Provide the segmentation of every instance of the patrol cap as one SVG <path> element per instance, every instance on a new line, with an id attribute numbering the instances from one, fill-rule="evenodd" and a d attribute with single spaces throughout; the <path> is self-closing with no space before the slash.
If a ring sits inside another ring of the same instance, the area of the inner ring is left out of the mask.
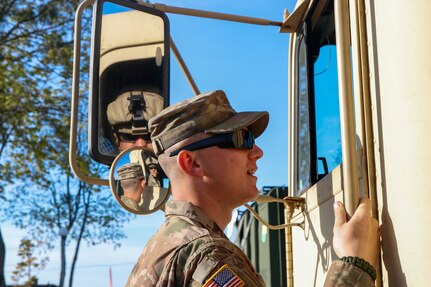
<path id="1" fill-rule="evenodd" d="M 158 167 L 157 164 L 154 163 L 150 163 L 148 166 L 148 168 L 152 169 L 150 168 L 154 167 L 157 168 Z"/>
<path id="2" fill-rule="evenodd" d="M 158 160 L 156 158 L 152 157 L 148 157 L 145 161 L 146 165 L 149 167 L 155 166 L 156 168 L 158 165 Z"/>
<path id="3" fill-rule="evenodd" d="M 196 96 L 168 107 L 149 121 L 149 126 L 154 150 L 157 156 L 162 153 L 171 146 L 198 133 L 221 134 L 235 131 L 246 128 L 252 132 L 255 138 L 261 135 L 268 125 L 269 120 L 269 116 L 268 112 L 243 112 L 237 113 L 231 106 L 224 92 L 220 90 L 217 90 Z"/>
<path id="4" fill-rule="evenodd" d="M 134 90 L 132 91 L 128 91 L 121 94 L 112 102 L 107 106 L 107 117 L 109 122 L 118 132 L 130 134 L 136 134 L 136 135 L 149 133 L 147 127 L 147 121 L 152 117 L 158 114 L 163 109 L 164 103 L 163 97 L 159 93 L 139 90 Z M 132 95 L 143 95 L 143 105 L 141 109 L 137 109 L 133 112 L 131 98 Z M 144 124 L 138 125 L 137 120 L 144 122 Z"/>
<path id="5" fill-rule="evenodd" d="M 143 179 L 144 177 L 142 168 L 140 164 L 136 163 L 130 163 L 122 166 L 117 170 L 119 180 L 132 179 L 132 178 L 139 179 Z"/>

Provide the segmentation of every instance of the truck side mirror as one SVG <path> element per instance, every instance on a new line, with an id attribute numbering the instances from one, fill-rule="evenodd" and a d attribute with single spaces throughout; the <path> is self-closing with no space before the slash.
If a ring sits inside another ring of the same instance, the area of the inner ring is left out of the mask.
<path id="1" fill-rule="evenodd" d="M 141 215 L 149 214 L 163 208 L 170 195 L 170 187 L 169 180 L 159 164 L 156 156 L 152 150 L 140 147 L 132 147 L 122 151 L 114 161 L 110 169 L 109 183 L 112 194 L 121 207 L 130 212 Z"/>
<path id="2" fill-rule="evenodd" d="M 148 120 L 169 105 L 169 64 L 170 46 L 169 23 L 168 19 L 164 13 L 154 9 L 139 5 L 131 1 L 119 0 L 97 1 L 94 9 L 90 77 L 89 126 L 89 151 L 91 158 L 100 163 L 110 165 L 121 150 L 118 143 L 122 140 L 134 143 L 137 138 L 143 138 L 149 141 Z"/>

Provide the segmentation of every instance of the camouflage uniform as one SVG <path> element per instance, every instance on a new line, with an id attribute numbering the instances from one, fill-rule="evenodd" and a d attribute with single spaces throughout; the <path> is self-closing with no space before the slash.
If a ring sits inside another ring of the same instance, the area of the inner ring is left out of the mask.
<path id="1" fill-rule="evenodd" d="M 260 275 L 256 272 L 247 256 L 235 245 L 227 239 L 222 230 L 197 207 L 188 202 L 170 201 L 166 206 L 166 221 L 145 247 L 127 282 L 126 287 L 149 286 L 203 286 L 224 264 L 228 264 L 229 268 L 244 281 L 245 286 L 266 286 Z M 333 262 L 326 278 L 324 287 L 346 286 L 353 287 L 370 287 L 375 285 L 370 276 L 359 268 L 348 263 L 337 260 Z"/>
<path id="2" fill-rule="evenodd" d="M 123 166 L 119 167 L 117 171 L 118 175 L 118 179 L 119 179 L 121 183 L 123 180 L 135 179 L 139 180 L 143 180 L 144 178 L 142 167 L 137 163 L 135 163 L 131 162 L 133 163 L 124 164 Z M 138 211 L 140 210 L 139 206 L 139 202 L 137 202 L 131 198 L 128 197 L 122 194 L 121 198 L 122 202 L 128 207 L 133 210 Z M 139 191 L 139 196 L 140 194 L 141 190 L 137 189 L 139 190 L 132 189 L 131 193 L 136 195 Z M 123 187 L 123 190 L 126 194 L 126 191 Z M 123 184 L 122 182 L 121 185 Z"/>
<path id="3" fill-rule="evenodd" d="M 140 210 L 139 206 L 137 202 L 127 197 L 126 198 L 124 195 L 122 197 L 121 195 L 121 199 L 124 204 L 128 207 L 133 210 L 138 211 Z"/>
<path id="4" fill-rule="evenodd" d="M 325 287 L 337 287 L 335 286 L 344 287 L 370 287 L 375 286 L 373 281 L 369 275 L 361 269 L 351 264 L 339 260 L 335 260 L 332 264 L 328 272 L 324 286 Z"/>
<path id="5" fill-rule="evenodd" d="M 127 282 L 126 287 L 149 286 L 201 286 L 219 270 L 224 264 L 228 264 L 229 268 L 243 280 L 246 286 L 266 286 L 260 275 L 256 272 L 247 256 L 235 245 L 227 239 L 222 230 L 197 207 L 190 203 L 172 200 L 166 206 L 166 221 L 156 234 L 150 240 L 142 253 Z M 370 276 L 360 269 L 350 264 L 338 260 L 332 263 L 325 282 L 325 287 L 341 286 L 362 287 L 369 287 L 374 286 Z"/>
<path id="6" fill-rule="evenodd" d="M 149 175 L 147 178 L 147 185 L 150 186 L 159 187 L 161 186 L 160 181 L 159 179 L 154 177 L 155 176 Z"/>
<path id="7" fill-rule="evenodd" d="M 154 236 L 149 241 L 132 272 L 126 285 L 130 287 L 135 286 L 202 286 L 216 272 L 225 264 L 239 277 L 245 282 L 246 286 L 265 286 L 264 282 L 244 253 L 228 239 L 220 228 L 197 207 L 188 202 L 170 201 L 166 206 L 166 221 Z"/>
<path id="8" fill-rule="evenodd" d="M 188 202 L 170 201 L 166 206 L 166 222 L 151 239 L 142 253 L 130 276 L 126 285 L 127 287 L 148 286 L 203 286 L 225 263 L 248 286 L 265 286 L 263 279 L 255 270 L 251 263 L 244 253 L 225 236 L 222 230 L 197 207 Z M 350 264 L 336 260 L 332 265 L 326 278 L 325 287 L 340 286 L 363 287 L 374 286 L 370 276 L 360 269 Z"/>

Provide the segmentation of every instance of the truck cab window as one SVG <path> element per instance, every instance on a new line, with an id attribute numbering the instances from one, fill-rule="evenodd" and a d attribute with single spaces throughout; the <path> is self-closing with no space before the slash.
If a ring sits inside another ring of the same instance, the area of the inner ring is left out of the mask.
<path id="1" fill-rule="evenodd" d="M 316 140 L 317 158 L 325 158 L 328 168 L 328 173 L 341 163 L 341 157 L 340 116 L 339 109 L 338 86 L 337 72 L 336 49 L 335 45 L 327 45 L 321 47 L 319 56 L 314 64 L 314 83 L 315 87 L 314 91 L 315 107 Z M 318 173 L 318 179 L 325 175 L 323 166 L 323 162 L 319 160 L 317 169 Z"/>
<path id="2" fill-rule="evenodd" d="M 335 30 L 332 1 L 327 1 L 326 7 L 315 10 L 323 11 L 318 16 L 314 15 L 303 25 L 302 32 L 298 33 L 296 51 L 298 58 L 296 70 L 297 84 L 296 99 L 297 127 L 297 189 L 294 193 L 298 196 L 305 192 L 305 190 L 329 173 L 341 163 L 341 150 L 340 121 L 338 91 L 338 80 L 336 54 Z"/>
<path id="3" fill-rule="evenodd" d="M 297 161 L 298 170 L 297 177 L 299 190 L 303 190 L 311 184 L 310 164 L 311 160 L 310 141 L 310 129 L 309 106 L 308 74 L 307 61 L 307 47 L 305 42 L 305 38 L 303 35 L 299 38 L 298 53 L 299 54 L 298 61 L 298 107 L 297 111 L 298 119 L 298 163 Z"/>

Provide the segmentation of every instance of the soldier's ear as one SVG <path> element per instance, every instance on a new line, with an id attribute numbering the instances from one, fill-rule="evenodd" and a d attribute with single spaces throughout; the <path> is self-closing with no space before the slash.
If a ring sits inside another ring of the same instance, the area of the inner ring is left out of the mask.
<path id="1" fill-rule="evenodd" d="M 181 170 L 185 173 L 192 176 L 202 176 L 203 172 L 201 165 L 197 162 L 196 158 L 196 154 L 192 152 L 186 150 L 182 150 L 177 156 L 177 163 Z"/>

